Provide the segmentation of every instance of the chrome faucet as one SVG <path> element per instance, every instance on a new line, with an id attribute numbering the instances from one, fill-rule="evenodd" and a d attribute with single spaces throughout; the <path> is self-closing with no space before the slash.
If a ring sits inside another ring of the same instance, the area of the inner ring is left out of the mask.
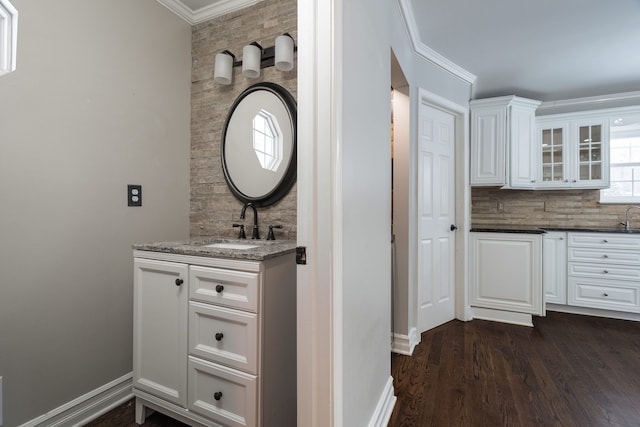
<path id="1" fill-rule="evenodd" d="M 254 217 L 254 222 L 252 234 L 252 239 L 260 239 L 258 225 L 258 216 L 256 207 L 251 203 L 249 202 L 250 203 L 246 203 L 243 207 L 240 215 L 240 219 L 245 219 L 246 208 L 250 207 L 253 209 Z"/>
<path id="2" fill-rule="evenodd" d="M 625 223 L 622 224 L 625 226 L 625 231 L 630 231 L 631 227 L 630 226 L 629 214 L 630 210 L 635 209 L 639 209 L 640 211 L 640 206 L 630 206 L 626 211 L 625 219 Z"/>

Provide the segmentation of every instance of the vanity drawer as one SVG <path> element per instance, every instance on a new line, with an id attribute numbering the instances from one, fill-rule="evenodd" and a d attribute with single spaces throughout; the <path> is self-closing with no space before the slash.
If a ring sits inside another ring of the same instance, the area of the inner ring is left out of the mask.
<path id="1" fill-rule="evenodd" d="M 568 247 L 568 262 L 582 262 L 602 264 L 620 264 L 632 266 L 640 265 L 640 251 L 627 251 L 598 249 L 588 249 L 572 247 Z"/>
<path id="2" fill-rule="evenodd" d="M 640 313 L 640 285 L 634 284 L 634 282 L 610 281 L 606 282 L 598 279 L 569 277 L 568 282 L 568 302 L 570 305 L 613 310 Z"/>
<path id="3" fill-rule="evenodd" d="M 634 250 L 640 250 L 640 236 L 619 234 L 595 233 L 572 233 L 568 233 L 568 246 L 573 246 L 599 248 L 629 249 Z"/>
<path id="4" fill-rule="evenodd" d="M 609 265 L 605 264 L 583 263 L 568 263 L 568 274 L 572 276 L 595 277 L 600 277 L 604 279 L 612 279 L 633 280 L 640 281 L 640 266 L 634 268 L 621 265 L 617 265 L 613 264 Z"/>
<path id="5" fill-rule="evenodd" d="M 190 299 L 249 311 L 257 313 L 259 304 L 259 293 L 260 277 L 258 273 L 246 272 L 220 269 L 208 267 L 194 266 L 189 266 L 189 293 Z"/>
<path id="6" fill-rule="evenodd" d="M 195 302 L 189 302 L 189 353 L 204 359 L 256 374 L 258 365 L 258 318 L 256 314 Z"/>
<path id="7" fill-rule="evenodd" d="M 188 405 L 189 410 L 209 418 L 214 421 L 230 427 L 244 427 L 257 425 L 257 377 L 229 368 L 189 357 L 188 368 L 188 380 L 189 384 Z"/>

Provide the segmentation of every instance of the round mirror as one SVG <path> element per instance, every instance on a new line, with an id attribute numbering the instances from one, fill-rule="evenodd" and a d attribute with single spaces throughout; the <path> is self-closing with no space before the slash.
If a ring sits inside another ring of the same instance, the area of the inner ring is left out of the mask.
<path id="1" fill-rule="evenodd" d="M 226 118 L 222 137 L 221 152 L 223 170 L 228 185 L 233 194 L 244 203 L 251 202 L 257 206 L 268 206 L 278 201 L 288 193 L 296 179 L 296 103 L 290 92 L 275 83 L 258 83 L 247 88 L 234 102 Z"/>

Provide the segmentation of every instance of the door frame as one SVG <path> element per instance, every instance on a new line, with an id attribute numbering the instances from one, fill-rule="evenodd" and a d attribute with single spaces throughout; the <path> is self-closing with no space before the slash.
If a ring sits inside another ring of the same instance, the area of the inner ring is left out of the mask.
<path id="1" fill-rule="evenodd" d="M 468 282 L 469 274 L 468 263 L 471 197 L 469 179 L 470 158 L 469 153 L 469 106 L 463 106 L 425 89 L 418 87 L 418 96 L 417 109 L 413 117 L 418 118 L 423 105 L 444 111 L 454 116 L 455 120 L 455 222 L 458 227 L 455 239 L 455 318 L 464 321 L 471 320 L 472 316 L 468 308 Z M 412 223 L 413 230 L 410 234 L 412 240 L 410 244 L 413 253 L 410 257 L 412 261 L 413 273 L 416 283 L 413 289 L 413 328 L 417 331 L 418 323 L 418 291 L 419 269 L 418 248 L 419 242 L 418 233 L 418 219 L 417 212 L 413 214 Z M 413 139 L 412 156 L 413 178 L 414 188 L 411 192 L 416 202 L 418 198 L 418 150 L 417 119 L 414 126 L 417 135 Z M 420 340 L 419 330 L 416 339 Z"/>

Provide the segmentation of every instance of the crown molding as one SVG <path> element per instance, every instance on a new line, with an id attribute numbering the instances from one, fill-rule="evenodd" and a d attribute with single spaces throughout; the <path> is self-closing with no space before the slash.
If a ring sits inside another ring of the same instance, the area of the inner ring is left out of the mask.
<path id="1" fill-rule="evenodd" d="M 193 10 L 187 6 L 180 0 L 156 0 L 190 24 L 194 25 L 241 9 L 258 3 L 264 0 L 223 0 L 213 1 L 208 5 L 196 10 Z"/>
<path id="2" fill-rule="evenodd" d="M 402 16 L 413 48 L 416 53 L 428 61 L 466 82 L 473 85 L 478 77 L 448 59 L 429 47 L 420 40 L 419 33 L 410 0 L 398 0 Z"/>

